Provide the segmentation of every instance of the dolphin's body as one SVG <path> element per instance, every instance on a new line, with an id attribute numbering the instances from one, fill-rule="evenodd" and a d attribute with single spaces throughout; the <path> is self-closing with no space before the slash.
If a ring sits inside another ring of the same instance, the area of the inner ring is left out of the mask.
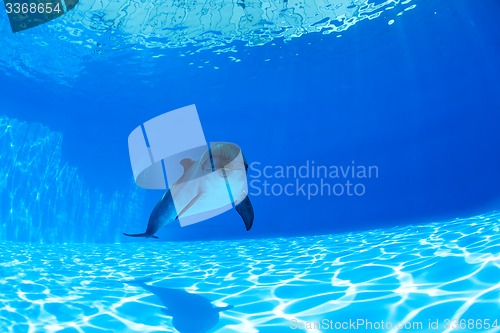
<path id="1" fill-rule="evenodd" d="M 166 308 L 161 310 L 167 315 L 172 317 L 172 324 L 180 333 L 203 333 L 208 331 L 218 323 L 219 319 L 219 312 L 233 308 L 233 306 L 221 307 L 215 307 L 211 304 L 210 300 L 200 295 L 193 294 L 181 289 L 175 289 L 148 285 L 144 282 L 150 282 L 150 278 L 126 282 L 129 284 L 137 285 L 152 293 L 159 298 L 162 303 Z"/>
<path id="2" fill-rule="evenodd" d="M 235 198 L 235 208 L 243 219 L 247 231 L 252 228 L 254 217 L 253 207 L 246 193 L 246 172 L 248 168 L 247 162 L 239 163 L 234 158 L 241 152 L 236 145 L 229 143 L 219 143 L 212 146 L 210 151 L 205 152 L 198 161 L 187 158 L 180 162 L 184 169 L 184 173 L 164 195 L 154 208 L 150 216 L 146 232 L 139 234 L 123 234 L 127 236 L 135 237 L 158 238 L 155 233 L 165 226 L 181 217 L 200 213 L 210 209 L 214 204 L 227 198 L 228 188 L 226 183 L 220 179 L 229 179 L 231 184 L 231 192 L 239 197 Z"/>

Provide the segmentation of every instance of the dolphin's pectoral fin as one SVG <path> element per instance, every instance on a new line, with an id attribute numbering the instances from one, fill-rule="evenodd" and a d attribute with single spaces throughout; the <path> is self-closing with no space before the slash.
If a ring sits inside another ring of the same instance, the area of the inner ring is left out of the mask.
<path id="1" fill-rule="evenodd" d="M 152 235 L 151 238 L 158 239 L 159 239 L 159 237 L 155 235 Z"/>
<path id="2" fill-rule="evenodd" d="M 192 207 L 195 202 L 200 198 L 203 193 L 204 192 L 200 192 L 183 208 L 181 212 L 177 214 L 176 219 L 180 218 L 190 207 Z"/>
<path id="3" fill-rule="evenodd" d="M 252 227 L 254 219 L 254 212 L 253 207 L 250 200 L 248 196 L 246 196 L 244 200 L 243 200 L 235 207 L 237 211 L 242 218 L 245 224 L 246 230 L 249 231 Z"/>
<path id="4" fill-rule="evenodd" d="M 215 307 L 215 309 L 219 312 L 232 309 L 235 307 L 232 305 L 227 305 L 229 306 L 221 307 Z"/>

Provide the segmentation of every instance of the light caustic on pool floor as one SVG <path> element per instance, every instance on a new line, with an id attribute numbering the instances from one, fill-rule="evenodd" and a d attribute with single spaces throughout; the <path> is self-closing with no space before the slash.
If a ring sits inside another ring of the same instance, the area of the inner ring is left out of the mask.
<path id="1" fill-rule="evenodd" d="M 400 332 L 500 332 L 500 322 L 500 213 L 491 214 L 455 221 L 339 235 L 221 242 L 169 243 L 152 242 L 136 244 L 86 245 L 78 244 L 56 245 L 35 245 L 16 243 L 0 244 L 0 332 L 175 332 L 171 316 L 163 312 L 164 307 L 158 298 L 140 286 L 127 284 L 127 280 L 150 277 L 153 285 L 182 290 L 203 296 L 217 306 L 234 305 L 232 309 L 220 312 L 220 319 L 212 332 L 298 332 L 354 331 L 353 326 L 347 327 L 345 323 L 356 321 L 356 330 L 363 332 L 397 332 L 397 325 L 407 324 Z M 455 329 L 446 330 L 447 320 L 457 319 Z M 197 313 L 191 313 L 193 320 L 202 320 Z"/>

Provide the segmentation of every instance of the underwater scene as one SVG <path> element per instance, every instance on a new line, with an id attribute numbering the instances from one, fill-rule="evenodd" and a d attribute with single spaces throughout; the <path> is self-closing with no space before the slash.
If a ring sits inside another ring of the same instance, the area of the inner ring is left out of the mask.
<path id="1" fill-rule="evenodd" d="M 183 333 L 330 332 L 500 332 L 500 25 L 498 0 L 171 0 L 3 0 L 0 15 L 0 333 L 175 332 Z"/>

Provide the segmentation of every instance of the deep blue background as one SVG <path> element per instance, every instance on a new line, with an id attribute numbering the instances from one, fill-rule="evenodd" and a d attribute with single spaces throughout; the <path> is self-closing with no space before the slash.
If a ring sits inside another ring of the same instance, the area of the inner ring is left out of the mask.
<path id="1" fill-rule="evenodd" d="M 237 212 L 229 212 L 212 220 L 189 228 L 169 227 L 159 234 L 162 239 L 217 238 L 321 233 L 374 228 L 458 217 L 498 208 L 500 193 L 500 139 L 498 133 L 500 122 L 500 31 L 498 22 L 499 2 L 494 0 L 474 1 L 416 1 L 419 6 L 400 17 L 387 17 L 359 23 L 338 38 L 334 35 L 310 34 L 285 42 L 250 48 L 238 44 L 240 63 L 206 52 L 180 58 L 175 51 L 160 60 L 143 59 L 151 74 L 145 75 L 143 69 L 128 64 L 126 57 L 115 56 L 108 61 L 95 61 L 97 56 L 90 57 L 87 69 L 71 87 L 42 83 L 19 77 L 0 77 L 6 108 L 1 111 L 20 120 L 40 122 L 64 133 L 64 155 L 70 163 L 79 167 L 89 185 L 111 192 L 127 187 L 131 178 L 127 147 L 127 135 L 140 123 L 166 111 L 193 103 L 197 105 L 208 141 L 230 141 L 241 145 L 248 160 L 274 165 L 301 165 L 308 159 L 320 164 L 348 164 L 353 160 L 360 164 L 379 165 L 380 178 L 367 184 L 367 194 L 360 198 L 318 197 L 308 201 L 301 197 L 252 197 L 257 220 L 251 233 L 246 233 Z M 162 192 L 148 192 L 148 207 L 144 212 L 144 229 L 150 212 Z M 199 63 L 208 58 L 219 70 L 189 66 L 190 62 Z M 396 19 L 393 25 L 386 24 L 390 18 Z"/>

